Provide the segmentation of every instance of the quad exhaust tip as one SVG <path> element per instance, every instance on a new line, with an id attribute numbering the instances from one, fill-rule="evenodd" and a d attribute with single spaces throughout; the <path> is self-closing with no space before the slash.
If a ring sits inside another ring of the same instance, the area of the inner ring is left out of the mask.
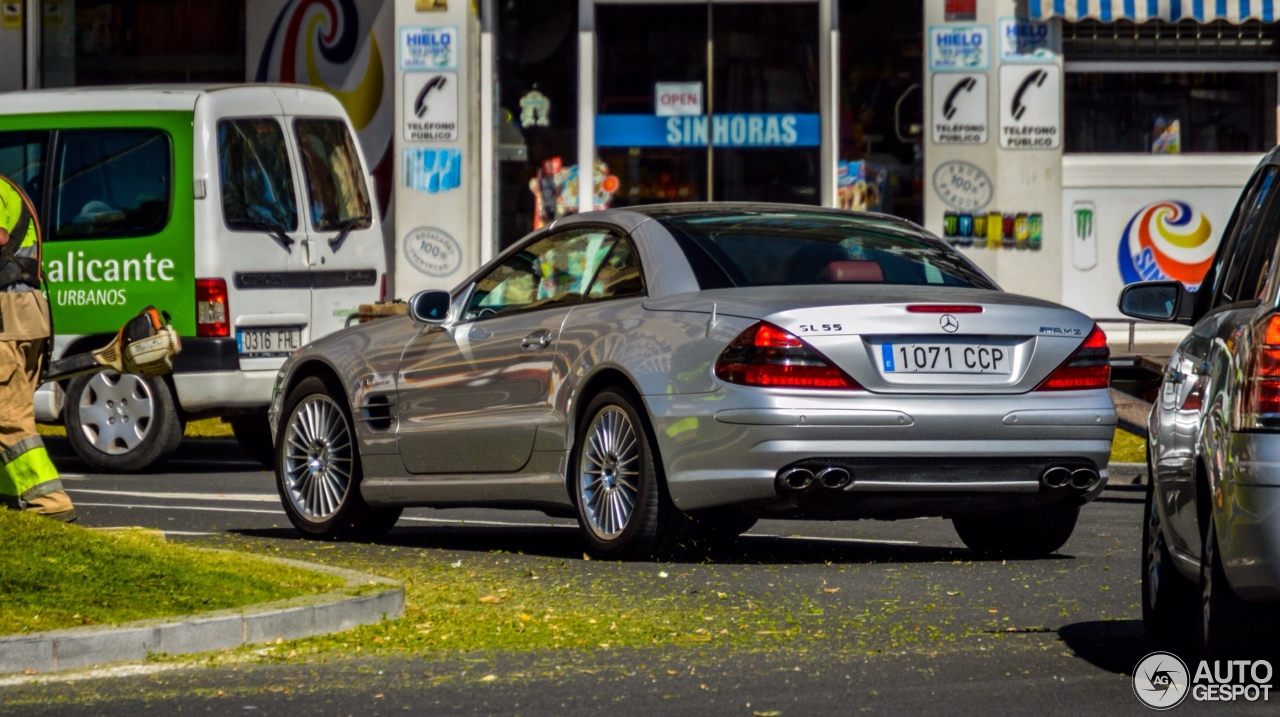
<path id="1" fill-rule="evenodd" d="M 828 489 L 841 489 L 852 483 L 852 476 L 846 468 L 832 466 L 825 468 L 818 472 L 815 477 L 818 482 L 824 487 Z"/>
<path id="2" fill-rule="evenodd" d="M 796 467 L 786 470 L 779 474 L 778 481 L 785 487 L 794 490 L 802 490 L 809 487 L 813 482 L 815 477 L 813 472 L 809 469 Z"/>
<path id="3" fill-rule="evenodd" d="M 1072 472 L 1070 482 L 1073 488 L 1081 490 L 1085 490 L 1092 487 L 1099 479 L 1099 474 L 1094 470 L 1090 468 L 1080 468 Z"/>
<path id="4" fill-rule="evenodd" d="M 1051 488 L 1062 488 L 1072 481 L 1072 471 L 1066 467 L 1058 466 L 1050 468 L 1044 472 L 1041 479 L 1044 484 Z"/>

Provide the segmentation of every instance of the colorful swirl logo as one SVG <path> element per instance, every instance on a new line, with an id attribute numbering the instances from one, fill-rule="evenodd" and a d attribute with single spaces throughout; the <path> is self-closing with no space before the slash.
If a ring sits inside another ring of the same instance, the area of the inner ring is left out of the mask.
<path id="1" fill-rule="evenodd" d="M 1194 211 L 1187 203 L 1178 201 L 1162 201 L 1144 207 L 1130 221 L 1124 231 L 1119 248 L 1119 268 L 1125 284 L 1154 280 L 1176 280 L 1193 290 L 1198 287 L 1212 263 L 1217 244 L 1213 239 L 1212 226 L 1204 214 Z"/>
<path id="2" fill-rule="evenodd" d="M 290 0 L 279 13 L 267 37 L 255 75 L 255 81 L 311 85 L 328 91 L 342 104 L 359 135 L 367 157 L 376 164 L 373 171 L 378 180 L 379 202 L 385 212 L 389 197 L 393 123 L 391 118 L 393 97 L 387 90 L 387 70 L 373 25 L 383 5 L 381 1 L 359 0 L 365 8 L 369 26 L 362 32 L 362 20 L 358 0 Z"/>

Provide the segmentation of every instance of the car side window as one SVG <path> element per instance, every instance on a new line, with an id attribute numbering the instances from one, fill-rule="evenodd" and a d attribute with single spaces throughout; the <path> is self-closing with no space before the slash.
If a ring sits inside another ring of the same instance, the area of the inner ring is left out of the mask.
<path id="1" fill-rule="evenodd" d="M 293 176 L 283 131 L 277 122 L 270 118 L 220 120 L 217 126 L 223 212 L 226 224 L 232 231 L 294 231 L 299 227 Z"/>
<path id="2" fill-rule="evenodd" d="M 549 235 L 521 249 L 478 281 L 464 314 L 464 320 L 482 319 L 492 315 L 512 313 L 546 306 L 580 302 L 586 293 L 587 287 L 619 237 L 605 229 L 589 228 L 570 230 Z"/>
<path id="3" fill-rule="evenodd" d="M 55 240 L 152 236 L 162 231 L 169 223 L 173 184 L 173 161 L 169 135 L 160 129 L 89 129 L 64 131 L 59 134 L 53 167 L 53 201 L 49 237 Z"/>
<path id="4" fill-rule="evenodd" d="M 1257 298 L 1256 290 L 1262 261 L 1261 254 L 1268 248 L 1274 248 L 1275 228 L 1271 226 L 1271 237 L 1265 237 L 1262 233 L 1267 225 L 1274 224 L 1276 212 L 1280 208 L 1275 200 L 1274 190 L 1279 169 L 1273 166 L 1266 169 L 1251 189 L 1246 200 L 1242 205 L 1237 227 L 1229 239 L 1230 243 L 1223 258 L 1213 304 L 1214 308 Z"/>
<path id="5" fill-rule="evenodd" d="M 645 290 L 640 266 L 631 243 L 625 239 L 619 239 L 613 246 L 612 250 L 602 263 L 587 295 L 591 299 L 604 299 L 643 295 Z"/>

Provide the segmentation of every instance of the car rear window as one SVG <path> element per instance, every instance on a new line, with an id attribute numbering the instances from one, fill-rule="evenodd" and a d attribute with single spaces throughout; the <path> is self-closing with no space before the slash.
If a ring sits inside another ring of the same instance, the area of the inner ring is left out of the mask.
<path id="1" fill-rule="evenodd" d="M 980 270 L 941 241 L 894 220 L 816 212 L 725 212 L 659 215 L 656 219 L 674 235 L 688 259 L 702 288 L 840 284 L 932 285 L 998 289 Z"/>
<path id="2" fill-rule="evenodd" d="M 96 129 L 60 131 L 53 164 L 52 231 L 48 235 L 53 239 L 77 239 L 151 236 L 160 232 L 168 224 L 172 199 L 173 167 L 171 143 L 168 134 L 159 129 Z"/>

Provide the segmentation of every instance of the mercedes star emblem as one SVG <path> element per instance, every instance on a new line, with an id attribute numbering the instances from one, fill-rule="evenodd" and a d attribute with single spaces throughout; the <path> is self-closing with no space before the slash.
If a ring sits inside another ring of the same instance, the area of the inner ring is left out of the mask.
<path id="1" fill-rule="evenodd" d="M 955 333 L 959 328 L 959 323 L 955 316 L 949 314 L 945 314 L 940 317 L 940 325 L 943 330 L 949 333 Z"/>

